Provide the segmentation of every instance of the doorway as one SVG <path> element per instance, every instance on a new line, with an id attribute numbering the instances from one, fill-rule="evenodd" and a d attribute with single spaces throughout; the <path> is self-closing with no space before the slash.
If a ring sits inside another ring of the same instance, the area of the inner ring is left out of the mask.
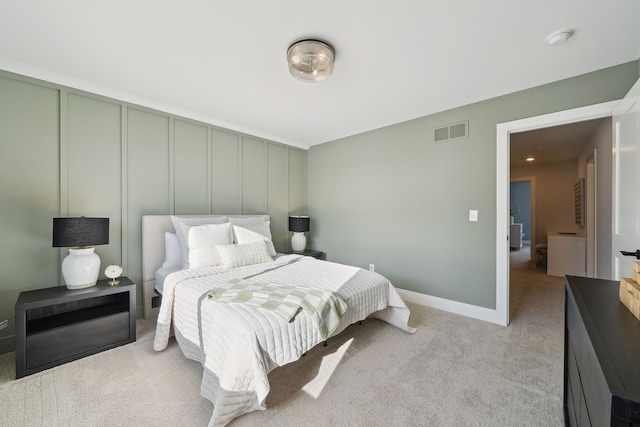
<path id="1" fill-rule="evenodd" d="M 529 251 L 529 260 L 534 259 L 535 235 L 535 177 L 524 177 L 510 180 L 510 213 L 513 212 L 514 222 L 522 224 L 523 235 L 522 239 L 525 244 L 524 249 Z"/>
<path id="2" fill-rule="evenodd" d="M 510 150 L 510 134 L 599 118 L 612 116 L 615 107 L 619 101 L 614 101 L 605 103 L 554 113 L 503 123 L 497 125 L 496 198 L 496 323 L 509 325 L 509 227 L 510 223 L 509 216 Z"/>

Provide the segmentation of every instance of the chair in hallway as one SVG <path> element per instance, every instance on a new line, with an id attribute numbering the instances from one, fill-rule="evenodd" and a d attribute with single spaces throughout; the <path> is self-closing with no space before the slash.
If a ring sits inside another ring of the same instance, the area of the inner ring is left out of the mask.
<path id="1" fill-rule="evenodd" d="M 546 269 L 547 265 L 547 244 L 536 244 L 535 249 L 536 268 L 541 268 Z"/>

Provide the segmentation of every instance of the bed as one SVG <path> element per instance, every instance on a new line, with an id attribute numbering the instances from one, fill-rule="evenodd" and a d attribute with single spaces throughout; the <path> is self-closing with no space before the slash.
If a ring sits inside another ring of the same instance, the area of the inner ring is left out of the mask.
<path id="1" fill-rule="evenodd" d="M 201 394 L 215 405 L 209 426 L 225 425 L 236 417 L 248 412 L 265 409 L 265 399 L 269 391 L 268 373 L 277 367 L 295 361 L 316 345 L 339 333 L 347 327 L 368 317 L 375 317 L 408 332 L 416 331 L 408 326 L 409 310 L 389 280 L 379 274 L 354 267 L 297 255 L 276 254 L 271 241 L 268 215 L 221 215 L 181 216 L 155 215 L 142 217 L 143 259 L 143 292 L 145 317 L 157 316 L 154 350 L 163 351 L 173 333 L 184 355 L 201 363 L 203 367 Z M 174 234 L 179 238 L 180 255 L 176 250 Z"/>

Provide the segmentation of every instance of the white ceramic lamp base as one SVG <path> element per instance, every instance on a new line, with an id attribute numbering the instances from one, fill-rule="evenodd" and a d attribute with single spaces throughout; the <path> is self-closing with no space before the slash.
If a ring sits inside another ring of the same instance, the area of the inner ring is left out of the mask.
<path id="1" fill-rule="evenodd" d="M 84 247 L 82 248 L 69 248 L 69 255 L 62 261 L 62 272 L 65 283 L 68 289 L 81 289 L 93 286 L 96 284 L 100 269 L 100 257 L 94 252 L 96 248 L 90 247 Z"/>
<path id="2" fill-rule="evenodd" d="M 291 242 L 292 250 L 295 252 L 302 252 L 305 250 L 306 246 L 306 237 L 303 232 L 294 232 L 294 234 L 292 237 Z"/>

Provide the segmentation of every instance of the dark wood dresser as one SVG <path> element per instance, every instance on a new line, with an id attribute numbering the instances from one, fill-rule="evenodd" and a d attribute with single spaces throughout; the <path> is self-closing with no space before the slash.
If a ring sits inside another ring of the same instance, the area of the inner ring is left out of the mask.
<path id="1" fill-rule="evenodd" d="M 109 286 L 109 279 L 99 280 L 95 286 L 87 288 L 71 290 L 63 286 L 21 292 L 15 305 L 16 333 L 16 378 L 20 378 L 52 367 L 131 342 L 136 341 L 136 284 L 126 277 L 120 277 L 118 286 Z"/>
<path id="2" fill-rule="evenodd" d="M 565 299 L 564 409 L 566 426 L 640 426 L 640 323 L 619 300 L 619 282 L 571 276 L 566 276 Z"/>

